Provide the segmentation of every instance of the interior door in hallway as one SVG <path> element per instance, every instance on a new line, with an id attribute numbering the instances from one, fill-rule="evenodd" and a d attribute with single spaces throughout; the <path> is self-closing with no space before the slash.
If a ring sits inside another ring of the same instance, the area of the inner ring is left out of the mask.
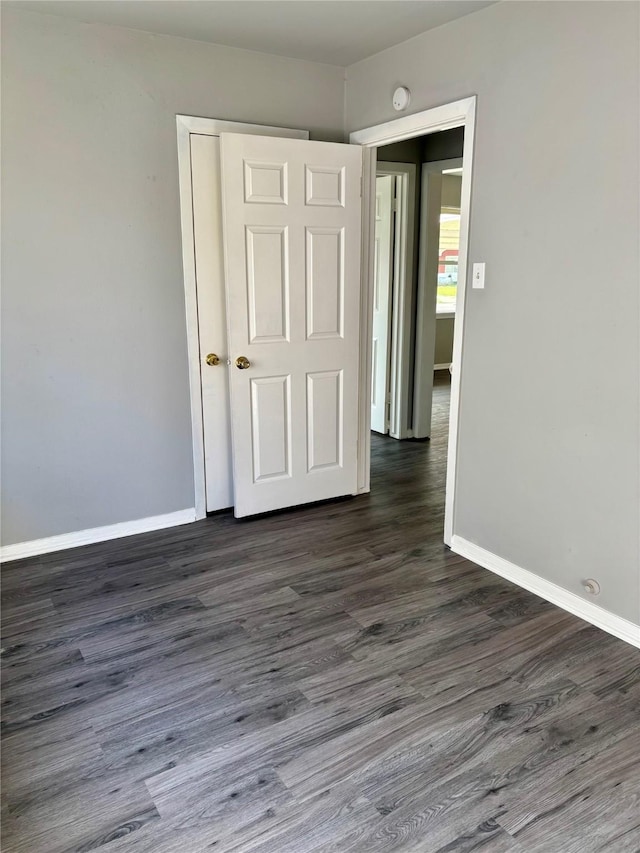
<path id="1" fill-rule="evenodd" d="M 380 433 L 387 433 L 389 428 L 389 372 L 391 325 L 391 301 L 393 278 L 394 252 L 394 217 L 395 177 L 390 175 L 376 176 L 374 258 L 372 369 L 371 429 Z"/>
<path id="2" fill-rule="evenodd" d="M 222 133 L 220 138 L 227 312 L 235 516 L 240 517 L 357 492 L 357 460 L 362 152 L 359 146 Z"/>

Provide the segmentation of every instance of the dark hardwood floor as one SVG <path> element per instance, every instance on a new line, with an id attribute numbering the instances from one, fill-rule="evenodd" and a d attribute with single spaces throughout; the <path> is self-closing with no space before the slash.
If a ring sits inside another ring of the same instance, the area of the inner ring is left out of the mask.
<path id="1" fill-rule="evenodd" d="M 3 569 L 3 757 L 2 814 L 4 853 L 58 853 L 99 849 L 105 853 L 199 853 L 203 851 L 277 853 L 412 851 L 432 853 L 637 853 L 640 849 L 640 652 L 447 551 L 442 542 L 448 388 L 445 377 L 436 388 L 436 429 L 431 443 L 399 442 L 374 435 L 372 494 L 240 523 L 223 514 L 195 524 L 8 564 Z"/>

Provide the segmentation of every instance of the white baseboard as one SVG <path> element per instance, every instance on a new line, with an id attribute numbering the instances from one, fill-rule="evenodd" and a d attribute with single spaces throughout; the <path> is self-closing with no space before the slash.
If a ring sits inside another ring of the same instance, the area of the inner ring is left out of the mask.
<path id="1" fill-rule="evenodd" d="M 0 562 L 5 562 L 109 540 L 190 523 L 196 520 L 195 508 L 190 508 L 171 513 L 103 526 L 0 547 Z"/>
<path id="2" fill-rule="evenodd" d="M 452 538 L 451 550 L 468 559 L 588 622 L 640 649 L 640 626 L 614 614 L 593 603 L 502 558 L 455 534 Z"/>
<path id="3" fill-rule="evenodd" d="M 443 363 L 441 364 L 434 364 L 434 371 L 443 370 L 447 370 L 451 367 L 451 363 Z"/>

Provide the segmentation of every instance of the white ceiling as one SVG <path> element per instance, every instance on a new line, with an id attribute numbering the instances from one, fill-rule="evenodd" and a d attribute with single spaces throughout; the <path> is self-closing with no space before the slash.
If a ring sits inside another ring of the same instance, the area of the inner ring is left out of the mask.
<path id="1" fill-rule="evenodd" d="M 19 0 L 2 5 L 68 17 L 91 23 L 102 23 L 199 40 L 278 55 L 343 66 L 351 64 L 420 33 L 491 5 L 494 0 L 351 0 Z"/>

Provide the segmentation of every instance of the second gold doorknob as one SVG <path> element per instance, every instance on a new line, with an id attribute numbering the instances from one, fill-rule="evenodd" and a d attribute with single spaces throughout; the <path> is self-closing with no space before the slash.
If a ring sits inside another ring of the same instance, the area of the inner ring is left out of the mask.
<path id="1" fill-rule="evenodd" d="M 238 369 L 246 369 L 250 367 L 250 362 L 245 356 L 241 356 L 236 359 L 235 363 Z"/>

